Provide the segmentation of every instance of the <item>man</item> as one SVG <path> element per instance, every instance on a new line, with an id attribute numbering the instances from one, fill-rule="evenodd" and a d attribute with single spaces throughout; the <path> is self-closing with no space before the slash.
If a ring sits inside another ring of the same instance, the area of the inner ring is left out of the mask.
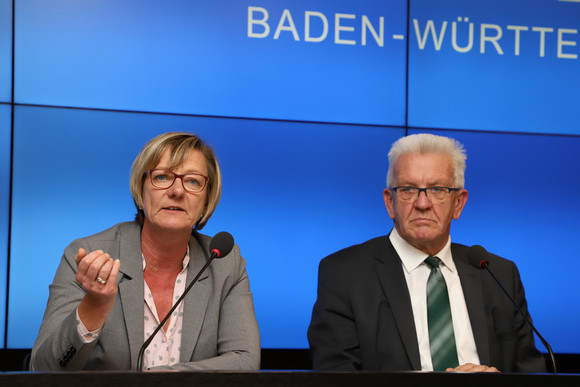
<path id="1" fill-rule="evenodd" d="M 318 297 L 314 307 L 308 336 L 315 370 L 398 370 L 498 372 L 546 372 L 546 365 L 542 355 L 535 347 L 531 329 L 487 273 L 469 264 L 467 258 L 467 246 L 451 243 L 450 236 L 451 220 L 459 218 L 468 198 L 468 192 L 464 188 L 465 153 L 461 144 L 449 138 L 427 134 L 418 134 L 402 138 L 394 143 L 389 154 L 389 167 L 384 198 L 387 210 L 395 225 L 390 234 L 339 251 L 322 260 L 319 269 Z M 524 312 L 528 313 L 523 287 L 516 266 L 510 261 L 490 254 L 487 258 L 497 277 Z"/>

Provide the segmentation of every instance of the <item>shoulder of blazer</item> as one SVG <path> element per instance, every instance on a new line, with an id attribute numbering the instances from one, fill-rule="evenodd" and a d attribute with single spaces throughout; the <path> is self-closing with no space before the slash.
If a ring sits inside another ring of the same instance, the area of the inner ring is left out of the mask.
<path id="1" fill-rule="evenodd" d="M 327 261 L 332 260 L 333 262 L 344 261 L 342 262 L 354 260 L 360 261 L 360 259 L 376 257 L 382 254 L 386 245 L 390 245 L 390 243 L 387 236 L 381 236 L 369 240 L 365 242 L 347 247 L 329 255 L 323 259 Z"/>
<path id="2" fill-rule="evenodd" d="M 320 261 L 319 274 L 326 278 L 352 278 L 359 277 L 364 278 L 368 277 L 370 271 L 375 271 L 375 263 L 387 261 L 389 245 L 392 250 L 392 246 L 386 236 L 382 236 L 366 241 L 366 242 L 348 247 L 331 254 Z"/>
<path id="3" fill-rule="evenodd" d="M 489 261 L 490 267 L 491 269 L 495 266 L 501 269 L 512 268 L 516 266 L 514 262 L 512 261 L 492 253 L 487 252 L 489 253 L 485 259 Z M 469 265 L 469 262 L 467 257 L 469 246 L 457 243 L 452 243 L 451 248 L 453 259 Z"/>

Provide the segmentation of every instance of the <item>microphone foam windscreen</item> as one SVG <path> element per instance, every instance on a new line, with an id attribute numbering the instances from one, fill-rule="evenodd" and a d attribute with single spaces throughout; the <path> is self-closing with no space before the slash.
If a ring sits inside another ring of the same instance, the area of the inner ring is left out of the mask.
<path id="1" fill-rule="evenodd" d="M 217 257 L 223 257 L 229 254 L 232 249 L 234 245 L 234 239 L 232 235 L 227 232 L 223 231 L 216 234 L 212 239 L 209 246 L 209 251 L 211 252 L 217 249 L 218 253 Z"/>
<path id="2" fill-rule="evenodd" d="M 477 268 L 482 268 L 480 264 L 481 264 L 482 261 L 487 261 L 488 251 L 487 253 L 486 249 L 479 245 L 474 245 L 468 248 L 467 257 L 470 264 Z"/>

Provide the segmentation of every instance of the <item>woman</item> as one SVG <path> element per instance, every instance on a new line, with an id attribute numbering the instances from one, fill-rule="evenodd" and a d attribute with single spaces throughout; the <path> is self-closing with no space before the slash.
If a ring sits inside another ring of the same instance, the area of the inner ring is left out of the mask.
<path id="1" fill-rule="evenodd" d="M 136 369 L 139 350 L 208 258 L 209 237 L 198 233 L 207 222 L 218 204 L 221 193 L 221 179 L 219 167 L 214 152 L 196 136 L 185 133 L 165 133 L 151 140 L 140 152 L 132 166 L 130 188 L 137 210 L 136 221 L 118 224 L 98 234 L 77 240 L 67 247 L 50 288 L 50 295 L 41 327 L 31 355 L 31 370 L 90 370 Z M 143 368 L 153 370 L 240 369 L 259 369 L 260 355 L 259 334 L 244 260 L 237 245 L 230 254 L 221 259 L 213 261 L 147 348 L 143 358 Z"/>

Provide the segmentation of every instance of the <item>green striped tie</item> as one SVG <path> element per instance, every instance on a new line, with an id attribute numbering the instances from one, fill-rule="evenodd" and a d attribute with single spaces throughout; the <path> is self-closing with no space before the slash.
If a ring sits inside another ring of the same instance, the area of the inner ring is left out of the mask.
<path id="1" fill-rule="evenodd" d="M 454 335 L 450 305 L 446 283 L 439 266 L 440 259 L 437 257 L 429 256 L 424 260 L 431 268 L 431 272 L 427 282 L 427 307 L 429 336 L 431 353 L 434 371 L 444 371 L 449 367 L 454 368 L 458 366 L 458 359 Z"/>

